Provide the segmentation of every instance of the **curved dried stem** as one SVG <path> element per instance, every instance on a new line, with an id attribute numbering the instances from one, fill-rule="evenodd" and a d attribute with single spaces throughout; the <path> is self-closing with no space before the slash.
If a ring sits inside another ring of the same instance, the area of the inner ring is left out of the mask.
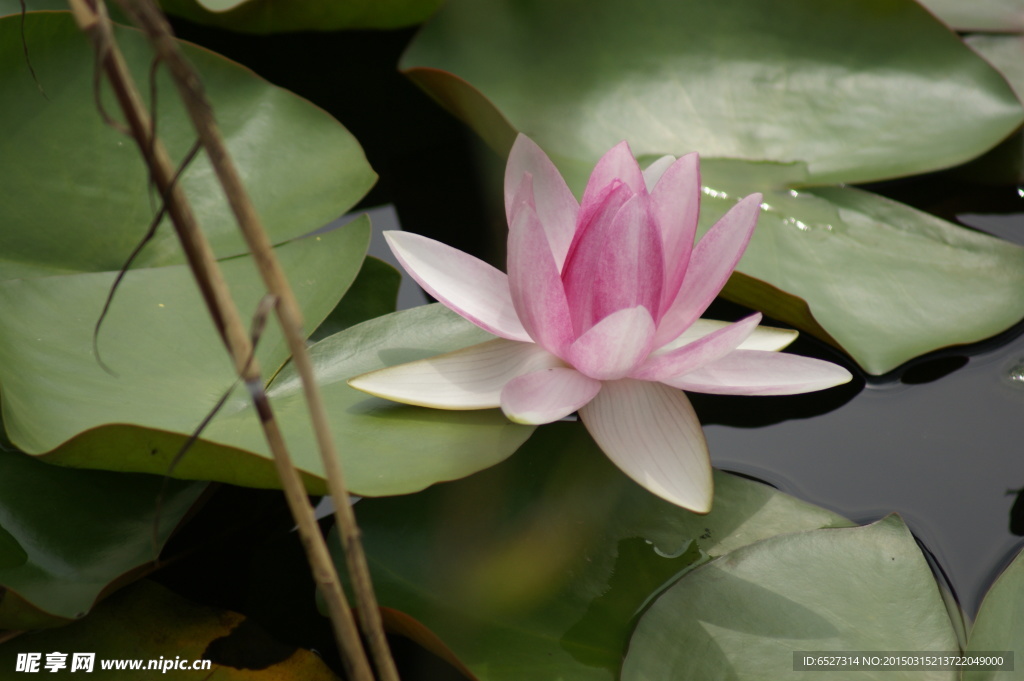
<path id="1" fill-rule="evenodd" d="M 297 525 L 315 579 L 325 597 L 349 678 L 370 681 L 373 676 L 337 575 L 301 479 L 291 460 L 264 389 L 258 362 L 252 360 L 252 344 L 212 252 L 179 186 L 173 182 L 174 168 L 161 141 L 154 135 L 154 128 L 115 41 L 104 4 L 95 0 L 68 0 L 79 27 L 91 39 L 101 67 L 111 85 L 119 105 L 167 209 L 212 318 L 233 359 L 237 371 L 249 389 L 291 511 Z M 298 306 L 221 141 L 197 77 L 178 51 L 162 14 L 151 2 L 124 2 L 123 6 L 149 37 L 159 58 L 168 64 L 203 144 L 238 218 L 270 293 L 279 300 L 275 308 L 304 383 L 336 506 L 340 509 L 339 522 L 347 555 L 358 542 L 358 534 L 326 423 L 326 417 L 312 374 L 312 367 L 305 350 L 305 338 Z M 385 664 L 378 663 L 382 678 L 397 680 L 387 654 Z M 375 602 L 371 608 L 379 624 L 379 615 Z M 360 550 L 365 576 L 369 573 Z M 354 583 L 359 571 L 352 569 Z"/>

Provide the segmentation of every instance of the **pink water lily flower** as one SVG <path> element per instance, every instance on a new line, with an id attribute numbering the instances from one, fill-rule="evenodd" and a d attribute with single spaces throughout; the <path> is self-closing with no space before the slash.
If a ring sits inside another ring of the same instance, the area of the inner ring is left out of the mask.
<path id="1" fill-rule="evenodd" d="M 549 424 L 576 411 L 600 448 L 624 472 L 653 493 L 692 511 L 709 512 L 712 498 L 711 466 L 701 426 L 683 390 L 717 394 L 776 395 L 814 391 L 847 382 L 852 376 L 844 369 L 828 362 L 779 352 L 797 333 L 759 327 L 760 313 L 730 324 L 698 319 L 725 284 L 745 249 L 759 215 L 761 196 L 755 193 L 740 201 L 694 245 L 701 189 L 697 154 L 662 158 L 642 172 L 625 141 L 614 147 L 597 163 L 579 203 L 542 149 L 521 134 L 510 152 L 505 178 L 505 202 L 509 227 L 507 275 L 472 256 L 425 237 L 396 231 L 386 233 L 390 246 L 405 269 L 431 296 L 498 339 L 447 354 L 369 373 L 349 381 L 358 390 L 399 402 L 445 409 L 501 408 L 510 420 L 525 424 Z"/>

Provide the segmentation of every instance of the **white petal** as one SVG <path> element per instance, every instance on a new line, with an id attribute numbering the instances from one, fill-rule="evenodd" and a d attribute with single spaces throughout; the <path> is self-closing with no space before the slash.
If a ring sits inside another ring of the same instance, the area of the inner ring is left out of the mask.
<path id="1" fill-rule="evenodd" d="M 504 273 L 472 256 L 437 241 L 415 234 L 398 231 L 386 231 L 384 234 L 395 256 L 406 270 L 431 296 L 468 320 L 492 334 L 512 340 L 527 342 L 531 339 L 520 322 L 513 305 L 507 277 Z"/>
<path id="2" fill-rule="evenodd" d="M 551 367 L 564 366 L 561 361 L 535 344 L 496 339 L 451 353 L 375 371 L 350 379 L 348 383 L 352 387 L 376 396 L 403 403 L 436 408 L 459 410 L 494 408 L 501 406 L 501 391 L 507 383 L 518 375 Z"/>
<path id="3" fill-rule="evenodd" d="M 747 395 L 786 395 L 813 392 L 849 382 L 852 376 L 845 368 L 827 361 L 790 354 L 752 350 L 737 350 L 677 379 L 665 380 L 666 384 L 689 391 L 714 394 Z"/>
<path id="4" fill-rule="evenodd" d="M 664 173 L 676 160 L 675 156 L 667 155 L 661 157 L 650 164 L 647 168 L 643 170 L 643 176 L 647 190 L 651 192 Z"/>
<path id="5" fill-rule="evenodd" d="M 740 345 L 737 349 L 750 350 L 777 351 L 784 349 L 798 337 L 799 333 L 794 330 L 759 325 Z M 697 320 L 678 337 L 658 350 L 658 352 L 666 352 L 690 343 L 730 324 L 729 322 L 701 318 Z"/>
<path id="6" fill-rule="evenodd" d="M 661 384 L 624 379 L 604 383 L 596 398 L 580 409 L 580 415 L 591 435 L 606 454 L 620 469 L 641 485 L 661 498 L 698 513 L 710 511 L 713 491 L 711 466 L 703 433 L 697 417 L 684 393 Z"/>
<path id="7" fill-rule="evenodd" d="M 501 394 L 501 406 L 507 417 L 514 422 L 533 425 L 553 422 L 576 411 L 591 400 L 601 388 L 601 382 L 583 375 L 571 368 L 552 368 L 517 376 L 506 385 Z"/>

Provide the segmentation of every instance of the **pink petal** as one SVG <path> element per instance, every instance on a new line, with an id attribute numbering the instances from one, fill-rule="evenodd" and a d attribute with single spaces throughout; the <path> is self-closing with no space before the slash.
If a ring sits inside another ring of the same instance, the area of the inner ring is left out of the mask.
<path id="1" fill-rule="evenodd" d="M 582 227 L 588 224 L 603 205 L 605 192 L 617 180 L 625 184 L 632 194 L 646 194 L 646 186 L 642 172 L 627 143 L 623 141 L 612 148 L 598 161 L 589 179 L 580 204 L 580 211 L 577 225 Z"/>
<path id="2" fill-rule="evenodd" d="M 554 354 L 562 356 L 574 337 L 564 288 L 546 236 L 529 199 L 529 175 L 527 175 L 518 194 L 523 197 L 513 208 L 514 220 L 510 226 L 508 242 L 508 264 L 510 293 L 516 314 L 529 335 L 533 340 Z"/>
<path id="3" fill-rule="evenodd" d="M 649 193 L 653 190 L 663 174 L 676 160 L 675 156 L 666 155 L 656 160 L 643 170 L 642 174 L 645 182 L 645 186 Z"/>
<path id="4" fill-rule="evenodd" d="M 660 321 L 655 345 L 663 345 L 679 335 L 704 312 L 723 287 L 738 263 L 750 239 L 759 215 L 761 194 L 752 194 L 736 204 L 708 231 L 693 250 L 682 284 L 674 300 Z"/>
<path id="5" fill-rule="evenodd" d="M 736 350 L 728 355 L 676 379 L 666 380 L 666 384 L 689 391 L 716 394 L 745 395 L 784 395 L 811 392 L 846 383 L 853 377 L 845 368 L 826 361 L 790 354 L 752 350 Z"/>
<path id="6" fill-rule="evenodd" d="M 733 352 L 750 336 L 762 318 L 761 313 L 755 313 L 739 321 L 704 336 L 686 345 L 670 351 L 651 355 L 640 368 L 630 374 L 632 378 L 643 380 L 664 382 L 672 378 L 681 376 Z"/>
<path id="7" fill-rule="evenodd" d="M 510 381 L 501 392 L 501 407 L 506 416 L 515 423 L 536 425 L 556 421 L 574 412 L 594 398 L 601 388 L 601 382 L 585 376 L 570 368 L 550 368 L 521 375 Z"/>
<path id="8" fill-rule="evenodd" d="M 463 252 L 431 239 L 419 235 L 398 231 L 385 231 L 384 235 L 396 257 L 408 273 L 434 298 L 479 327 L 493 334 L 507 339 L 527 342 L 531 340 L 519 319 L 513 304 L 507 276 L 495 268 Z"/>
<path id="9" fill-rule="evenodd" d="M 660 230 L 663 245 L 665 282 L 662 291 L 660 310 L 667 310 L 678 292 L 689 264 L 699 217 L 701 186 L 698 155 L 694 153 L 681 158 L 665 171 L 651 195 L 653 212 Z"/>
<path id="10" fill-rule="evenodd" d="M 349 386 L 373 395 L 402 403 L 437 408 L 457 410 L 495 408 L 501 405 L 501 391 L 509 381 L 522 374 L 563 365 L 558 359 L 535 344 L 498 339 L 450 353 L 371 372 L 348 380 Z"/>
<path id="11" fill-rule="evenodd" d="M 663 264 L 660 235 L 649 208 L 647 197 L 633 195 L 613 217 L 608 210 L 598 214 L 571 251 L 563 272 L 574 332 L 578 336 L 615 311 L 642 305 L 653 315 L 657 312 L 661 295 Z"/>
<path id="12" fill-rule="evenodd" d="M 558 170 L 538 145 L 521 133 L 514 143 L 507 162 L 504 184 L 506 215 L 509 226 L 513 223 L 512 207 L 524 175 L 528 173 L 533 176 L 533 187 L 536 212 L 548 241 L 552 253 L 560 271 L 565 259 L 576 228 L 579 205 Z"/>
<path id="13" fill-rule="evenodd" d="M 617 311 L 597 323 L 581 336 L 569 347 L 566 359 L 583 374 L 599 380 L 611 380 L 623 378 L 643 362 L 651 350 L 655 329 L 654 321 L 646 308 L 639 306 Z"/>
<path id="14" fill-rule="evenodd" d="M 624 379 L 605 383 L 595 399 L 580 409 L 580 417 L 599 446 L 620 469 L 652 493 L 675 504 L 699 513 L 710 511 L 712 496 L 712 478 L 709 456 L 699 421 L 684 393 L 661 384 Z"/>

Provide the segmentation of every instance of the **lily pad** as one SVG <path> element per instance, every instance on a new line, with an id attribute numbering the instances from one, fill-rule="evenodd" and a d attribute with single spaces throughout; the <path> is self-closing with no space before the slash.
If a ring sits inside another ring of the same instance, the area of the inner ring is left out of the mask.
<path id="1" fill-rule="evenodd" d="M 66 674 L 124 675 L 140 681 L 178 679 L 183 681 L 198 678 L 211 681 L 336 681 L 337 677 L 315 653 L 273 639 L 257 625 L 238 613 L 196 605 L 151 582 L 141 582 L 118 593 L 100 605 L 90 617 L 67 627 L 41 633 L 25 634 L 4 645 L 1 657 L 4 670 L 15 670 L 19 655 L 39 654 L 37 672 L 50 673 L 46 666 L 52 655 L 59 666 L 51 671 Z M 76 653 L 93 653 L 92 666 L 73 668 Z"/>
<path id="2" fill-rule="evenodd" d="M 25 452 L 72 465 L 164 474 L 184 441 L 234 381 L 234 368 L 211 322 L 190 273 L 185 265 L 132 270 L 120 287 L 98 337 L 99 353 L 112 372 L 106 371 L 93 354 L 93 328 L 116 273 L 104 272 L 0 281 L 0 317 L 18 322 L 0 327 L 0 381 L 4 423 L 10 440 Z M 336 304 L 358 271 L 369 239 L 369 224 L 365 217 L 337 231 L 278 246 L 277 254 L 291 281 L 310 327 L 316 326 Z M 269 461 L 229 449 L 220 458 L 201 445 L 184 463 L 182 471 L 193 471 L 192 477 L 271 486 L 276 479 Z M 265 289 L 249 257 L 227 260 L 221 265 L 242 315 L 253 315 Z M 288 357 L 287 346 L 273 320 L 260 339 L 257 355 L 266 377 L 271 378 Z"/>
<path id="3" fill-rule="evenodd" d="M 319 0 L 162 0 L 160 4 L 166 12 L 198 23 L 246 33 L 263 34 L 299 31 L 330 31 L 346 29 L 392 29 L 417 24 L 429 18 L 444 0 L 346 0 L 342 2 L 323 2 Z"/>
<path id="4" fill-rule="evenodd" d="M 4 93 L 4 105 L 0 111 L 0 157 L 5 158 L 0 181 L 11 198 L 0 209 L 0 279 L 48 274 L 118 270 L 145 232 L 155 211 L 156 195 L 147 188 L 147 174 L 134 142 L 104 123 L 92 91 L 93 53 L 68 12 L 38 12 L 25 15 L 25 43 L 38 81 L 34 81 L 23 51 L 21 16 L 0 18 L 0 88 Z M 229 149 L 273 243 L 281 243 L 322 226 L 350 208 L 372 185 L 376 178 L 355 139 L 328 114 L 308 102 L 265 81 L 243 67 L 206 50 L 182 42 L 186 56 L 199 71 Z M 179 180 L 219 258 L 245 253 L 246 249 L 208 161 L 201 153 Z M 172 159 L 183 160 L 196 137 L 165 69 L 159 69 L 155 85 L 157 96 L 157 130 Z M 135 30 L 119 27 L 115 34 L 142 92 L 147 94 L 152 54 L 144 38 Z M 172 229 L 165 224 L 135 262 L 139 268 L 185 262 Z M 104 110 L 119 119 L 114 98 L 106 91 L 102 97 Z"/>
<path id="5" fill-rule="evenodd" d="M 494 338 L 437 303 L 370 320 L 320 341 L 309 349 L 351 492 L 367 496 L 406 494 L 441 481 L 461 478 L 500 462 L 512 454 L 533 433 L 533 427 L 513 424 L 498 410 L 448 411 L 397 404 L 350 388 L 346 381 L 353 376 L 388 366 L 442 354 Z M 312 434 L 306 426 L 305 405 L 297 375 L 291 365 L 286 365 L 268 387 L 268 393 L 288 441 L 293 444 L 296 465 L 308 471 L 321 471 Z M 264 451 L 245 396 L 226 404 L 223 415 L 212 423 L 205 437 L 251 451 Z"/>
<path id="6" fill-rule="evenodd" d="M 0 629 L 26 629 L 63 625 L 86 614 L 100 597 L 132 579 L 132 575 L 154 561 L 159 550 L 204 489 L 204 484 L 169 481 L 153 476 L 75 470 L 51 466 L 17 452 L 0 452 L 0 585 L 6 590 L 0 606 Z M 158 500 L 160 504 L 159 526 L 154 527 Z"/>
<path id="7" fill-rule="evenodd" d="M 848 187 L 817 187 L 795 190 L 772 184 L 768 177 L 786 172 L 769 164 L 753 164 L 709 159 L 702 163 L 703 178 L 708 187 L 702 202 L 702 229 L 708 228 L 741 197 L 753 190 L 764 192 L 761 215 L 753 239 L 723 295 L 811 333 L 843 349 L 869 373 L 882 374 L 919 355 L 941 347 L 976 342 L 1001 332 L 1024 318 L 1024 248 L 948 222 L 871 193 Z"/>
<path id="8" fill-rule="evenodd" d="M 405 614 L 403 630 L 486 681 L 550 678 L 569 680 L 615 679 L 634 616 L 647 600 L 700 561 L 783 532 L 847 524 L 842 518 L 749 480 L 717 472 L 714 508 L 709 515 L 694 514 L 661 500 L 635 484 L 610 463 L 578 422 L 542 427 L 514 456 L 500 465 L 466 479 L 434 487 L 412 496 L 361 500 L 356 509 L 380 604 Z M 331 536 L 337 562 L 341 560 L 336 536 Z"/>
<path id="9" fill-rule="evenodd" d="M 1024 560 L 1019 554 L 999 577 L 985 597 L 969 637 L 966 655 L 978 654 L 985 655 L 997 651 L 1019 651 L 1024 650 L 1024 579 Z M 963 681 L 1007 681 L 1018 677 L 1020 672 L 1006 671 L 970 670 L 963 673 Z M 1014 661 L 1015 666 L 1021 663 L 1019 658 Z"/>
<path id="10" fill-rule="evenodd" d="M 814 530 L 779 536 L 741 548 L 693 570 L 660 595 L 638 621 L 622 670 L 622 681 L 646 679 L 730 679 L 735 680 L 836 678 L 835 669 L 807 671 L 795 669 L 797 651 L 958 651 L 957 642 L 941 596 L 926 560 L 900 518 L 892 516 L 867 527 Z M 921 679 L 954 681 L 958 673 L 952 670 L 926 672 L 884 668 L 855 672 L 858 679 Z"/>
<path id="11" fill-rule="evenodd" d="M 973 0 L 966 2 L 959 0 L 920 0 L 922 4 L 954 29 L 961 31 L 1018 32 L 1024 31 L 1024 3 L 1020 0 Z"/>
<path id="12" fill-rule="evenodd" d="M 643 159 L 697 150 L 703 155 L 706 217 L 723 213 L 727 202 L 759 190 L 767 195 L 756 237 L 723 295 L 792 323 L 846 350 L 868 373 L 884 373 L 919 354 L 947 346 L 973 342 L 1002 331 L 1024 317 L 1019 295 L 1020 248 L 1000 241 L 977 239 L 973 233 L 869 194 L 844 188 L 808 190 L 816 185 L 874 180 L 945 167 L 975 157 L 1010 134 L 1022 122 L 1022 108 L 1002 77 L 917 4 L 908 1 L 844 4 L 735 2 L 723 4 L 656 2 L 639 12 L 617 3 L 596 3 L 569 36 L 556 37 L 569 22 L 570 2 L 539 3 L 519 8 L 486 1 L 451 3 L 423 30 L 402 61 L 406 73 L 476 129 L 494 147 L 503 152 L 519 130 L 541 143 L 578 194 L 596 158 L 623 137 Z M 953 271 L 963 287 L 947 298 Z"/>
<path id="13" fill-rule="evenodd" d="M 515 128 L 530 135 L 553 156 L 592 162 L 624 137 L 638 155 L 696 152 L 712 157 L 806 163 L 811 183 L 864 182 L 946 168 L 977 156 L 1010 134 L 1024 119 L 1020 105 L 1000 76 L 921 6 L 911 0 L 871 0 L 849 4 L 798 0 L 781 4 L 747 0 L 712 4 L 655 0 L 641 10 L 620 2 L 591 2 L 582 16 L 578 4 L 564 0 L 540 3 L 510 3 L 493 0 L 451 1 L 419 35 L 402 60 L 402 68 L 416 81 L 423 74 L 436 79 L 440 68 L 455 87 L 472 90 L 491 101 Z M 469 120 L 477 129 L 497 121 Z"/>

